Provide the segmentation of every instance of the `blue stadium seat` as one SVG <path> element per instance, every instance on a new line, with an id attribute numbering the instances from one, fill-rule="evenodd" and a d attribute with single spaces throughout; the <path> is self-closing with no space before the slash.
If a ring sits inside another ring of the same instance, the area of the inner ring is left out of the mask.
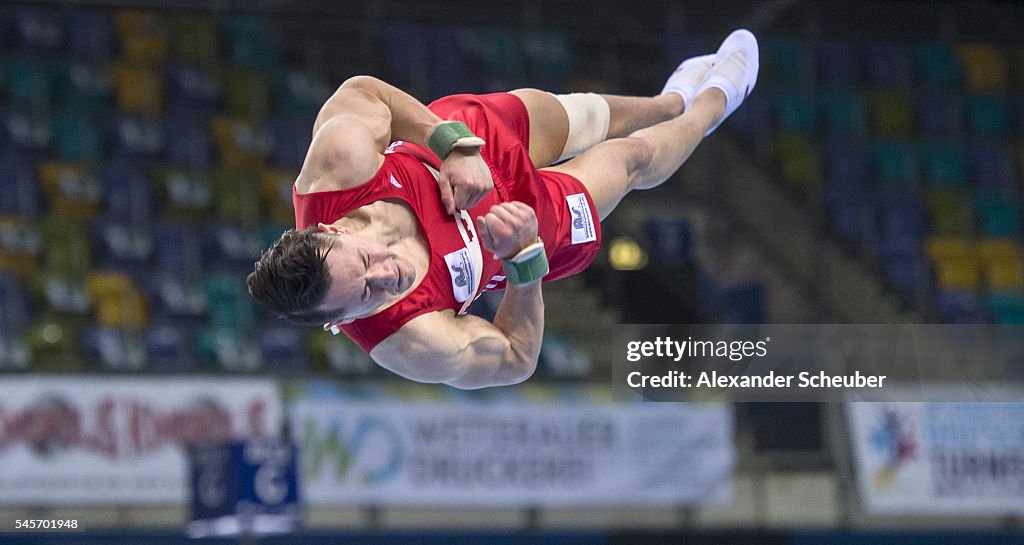
<path id="1" fill-rule="evenodd" d="M 828 139 L 825 146 L 826 168 L 831 187 L 840 192 L 848 191 L 867 192 L 873 182 L 872 159 L 870 152 L 863 144 L 853 140 L 842 138 Z"/>
<path id="2" fill-rule="evenodd" d="M 40 160 L 49 152 L 52 142 L 52 132 L 48 115 L 36 115 L 15 109 L 0 113 L 0 121 L 4 135 L 0 140 L 4 141 L 7 153 L 18 153 L 36 160 Z"/>
<path id="3" fill-rule="evenodd" d="M 483 92 L 497 89 L 503 83 L 492 83 L 489 89 L 480 74 L 487 74 L 495 78 L 494 64 L 481 63 L 479 58 L 473 58 L 478 52 L 467 38 L 468 31 L 463 31 L 449 26 L 439 27 L 434 26 L 426 30 L 428 48 L 430 48 L 431 70 L 427 71 L 427 80 L 428 96 L 439 97 L 464 92 Z M 515 68 L 510 66 L 509 72 L 501 72 L 502 77 L 510 72 L 515 72 Z M 490 35 L 499 38 L 500 33 Z M 507 85 L 514 81 L 505 81 Z"/>
<path id="4" fill-rule="evenodd" d="M 737 137 L 742 139 L 749 144 L 759 142 L 764 142 L 770 140 L 772 135 L 771 108 L 768 98 L 762 93 L 752 93 L 744 103 L 742 108 L 738 109 L 730 118 L 728 123 L 723 126 Z"/>
<path id="5" fill-rule="evenodd" d="M 962 96 L 948 90 L 934 90 L 930 91 L 921 91 L 916 98 L 916 118 L 921 131 L 927 136 L 939 138 L 957 138 L 964 134 L 964 114 Z"/>
<path id="6" fill-rule="evenodd" d="M 877 237 L 875 226 L 875 209 L 864 195 L 859 193 L 838 194 L 834 193 L 828 197 L 827 203 L 832 216 L 831 220 L 840 235 L 864 248 L 872 246 L 874 241 Z"/>
<path id="7" fill-rule="evenodd" d="M 863 80 L 863 69 L 862 60 L 852 45 L 848 42 L 832 40 L 821 44 L 817 48 L 818 81 L 827 84 L 853 86 L 861 84 Z"/>
<path id="8" fill-rule="evenodd" d="M 309 127 L 324 103 L 334 91 L 332 87 L 314 77 L 306 71 L 296 70 L 281 70 L 273 77 L 271 87 L 277 115 L 282 117 L 302 121 Z"/>
<path id="9" fill-rule="evenodd" d="M 302 166 L 312 138 L 312 122 L 304 121 L 294 121 L 278 117 L 270 122 L 270 129 L 273 140 L 273 147 L 271 153 L 271 163 L 274 168 L 285 170 L 298 170 Z"/>
<path id="10" fill-rule="evenodd" d="M 931 282 L 931 276 L 927 263 L 920 254 L 920 246 L 918 242 L 918 254 L 900 252 L 883 254 L 884 266 L 890 281 L 897 291 L 905 296 L 915 300 L 925 300 L 927 296 Z"/>
<path id="11" fill-rule="evenodd" d="M 146 352 L 141 337 L 118 328 L 98 326 L 84 327 L 81 333 L 82 350 L 87 362 L 107 371 L 134 372 L 142 370 L 147 364 Z"/>
<path id="12" fill-rule="evenodd" d="M 654 250 L 651 254 L 655 259 L 669 263 L 685 263 L 690 262 L 692 258 L 693 235 L 690 223 L 682 219 L 672 218 L 652 218 L 645 221 L 642 227 L 649 247 Z"/>
<path id="13" fill-rule="evenodd" d="M 193 342 L 190 329 L 170 323 L 156 323 L 143 332 L 143 345 L 146 353 L 147 367 L 153 371 L 162 372 L 186 372 L 191 369 L 193 353 L 191 347 Z"/>
<path id="14" fill-rule="evenodd" d="M 1005 143 L 999 142 L 976 142 L 969 147 L 968 154 L 970 174 L 974 184 L 991 192 L 1001 192 L 1012 191 L 1016 184 L 1016 168 L 1012 153 Z"/>
<path id="15" fill-rule="evenodd" d="M 112 59 L 115 45 L 113 31 L 109 14 L 104 10 L 93 8 L 80 8 L 76 7 L 66 11 L 68 36 L 67 53 L 74 58 L 95 62 L 104 62 Z"/>
<path id="16" fill-rule="evenodd" d="M 196 278 L 204 268 L 200 238 L 197 230 L 180 223 L 165 221 L 156 223 L 153 230 L 156 247 L 156 265 L 159 272 L 182 279 Z"/>
<path id="17" fill-rule="evenodd" d="M 151 184 L 144 170 L 132 162 L 116 160 L 102 166 L 99 171 L 99 177 L 102 184 L 104 197 L 103 204 L 104 215 L 117 221 L 135 224 L 148 224 L 154 216 L 155 202 Z"/>
<path id="18" fill-rule="evenodd" d="M 874 86 L 904 89 L 912 89 L 914 80 L 913 63 L 909 48 L 903 44 L 880 42 L 872 42 L 865 47 L 865 62 L 868 82 Z"/>
<path id="19" fill-rule="evenodd" d="M 918 247 L 920 246 L 921 238 L 926 234 L 927 228 L 924 209 L 918 196 L 912 189 L 882 192 L 878 197 L 878 215 L 880 232 L 885 236 L 914 238 Z M 916 251 L 920 253 L 920 247 Z"/>
<path id="20" fill-rule="evenodd" d="M 26 342 L 26 333 L 33 316 L 31 300 L 28 293 L 15 277 L 0 271 L 0 370 L 7 371 L 28 369 L 32 363 L 28 346 Z"/>
<path id="21" fill-rule="evenodd" d="M 165 136 L 161 120 L 154 118 L 146 118 L 134 116 L 122 115 L 114 118 L 111 124 L 112 157 L 133 160 L 151 161 L 162 158 L 165 146 Z"/>
<path id="22" fill-rule="evenodd" d="M 741 324 L 763 324 L 766 318 L 764 304 L 765 297 L 763 284 L 759 282 L 753 282 L 746 284 L 725 288 L 720 292 L 724 303 L 728 323 Z"/>
<path id="23" fill-rule="evenodd" d="M 276 322 L 260 329 L 256 342 L 264 362 L 277 373 L 283 373 L 300 372 L 306 369 L 308 358 L 305 331 L 277 319 Z"/>
<path id="24" fill-rule="evenodd" d="M 418 96 L 426 91 L 428 70 L 423 69 L 431 62 L 430 48 L 427 39 L 426 28 L 422 25 L 407 21 L 391 21 L 384 25 L 382 36 L 385 49 L 388 71 L 395 79 L 394 84 Z"/>
<path id="25" fill-rule="evenodd" d="M 27 217 L 36 217 L 42 213 L 43 208 L 42 191 L 36 180 L 37 167 L 32 159 L 19 154 L 11 153 L 0 153 L 0 214 L 17 214 Z"/>
<path id="26" fill-rule="evenodd" d="M 254 262 L 258 260 L 264 248 L 263 241 L 257 229 L 237 224 L 226 224 L 210 222 L 203 230 L 203 244 L 204 262 L 207 272 L 219 272 L 235 274 L 250 273 Z"/>
<path id="27" fill-rule="evenodd" d="M 167 74 L 167 92 L 168 106 L 174 117 L 209 117 L 219 110 L 223 94 L 222 82 L 213 73 L 188 66 L 169 68 Z"/>
<path id="28" fill-rule="evenodd" d="M 164 125 L 166 148 L 166 160 L 168 164 L 177 167 L 186 167 L 194 169 L 207 169 L 212 166 L 214 158 L 214 151 L 213 140 L 209 132 L 207 123 L 198 117 L 172 115 L 165 120 Z"/>
<path id="29" fill-rule="evenodd" d="M 103 270 L 121 272 L 127 274 L 137 281 L 141 281 L 151 274 L 152 261 L 155 253 L 153 234 L 148 225 L 127 223 L 114 220 L 95 221 L 91 227 L 96 257 L 96 265 Z"/>
<path id="30" fill-rule="evenodd" d="M 64 45 L 65 35 L 65 28 L 58 12 L 48 6 L 24 6 L 14 9 L 11 15 L 13 19 L 13 44 L 17 50 L 27 53 L 44 55 L 60 53 Z"/>
<path id="31" fill-rule="evenodd" d="M 938 306 L 939 314 L 945 322 L 953 324 L 972 324 L 985 323 L 987 318 L 979 297 L 974 291 L 960 290 L 940 290 L 938 294 Z"/>

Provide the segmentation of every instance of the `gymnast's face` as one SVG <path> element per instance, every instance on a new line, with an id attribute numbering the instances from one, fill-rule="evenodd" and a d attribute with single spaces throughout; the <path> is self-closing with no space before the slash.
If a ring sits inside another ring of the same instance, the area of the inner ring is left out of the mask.
<path id="1" fill-rule="evenodd" d="M 327 294 L 319 308 L 339 312 L 334 320 L 325 325 L 325 329 L 371 315 L 404 296 L 411 289 L 416 278 L 415 266 L 408 260 L 391 252 L 387 246 L 338 226 L 321 224 L 320 230 L 332 238 L 334 248 L 327 254 L 326 261 L 330 271 L 331 284 Z"/>

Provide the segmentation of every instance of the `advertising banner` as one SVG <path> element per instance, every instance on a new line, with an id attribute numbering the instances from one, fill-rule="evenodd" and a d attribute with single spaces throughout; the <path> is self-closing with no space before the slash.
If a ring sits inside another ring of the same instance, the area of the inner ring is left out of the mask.
<path id="1" fill-rule="evenodd" d="M 157 377 L 143 378 L 48 377 L 4 377 L 0 385 L 0 503 L 32 504 L 174 503 L 186 500 L 187 468 L 184 446 L 193 442 L 276 436 L 280 431 L 283 413 L 274 381 Z"/>
<path id="2" fill-rule="evenodd" d="M 344 505 L 364 503 L 491 506 L 613 504 L 677 505 L 727 501 L 736 457 L 731 409 L 726 405 L 557 403 L 553 404 L 385 403 L 299 400 L 291 409 L 291 426 L 300 450 L 305 495 L 310 503 Z"/>
<path id="3" fill-rule="evenodd" d="M 859 491 L 866 511 L 878 514 L 930 514 L 1001 515 L 1024 513 L 1024 403 L 973 403 L 863 402 L 848 404 Z"/>

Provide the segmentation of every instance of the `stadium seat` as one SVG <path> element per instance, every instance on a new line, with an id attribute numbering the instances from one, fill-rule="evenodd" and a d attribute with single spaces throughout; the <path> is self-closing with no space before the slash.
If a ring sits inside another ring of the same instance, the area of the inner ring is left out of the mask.
<path id="1" fill-rule="evenodd" d="M 210 127 L 212 136 L 222 163 L 225 167 L 240 168 L 251 168 L 263 166 L 273 147 L 272 135 L 267 126 L 223 116 L 213 117 Z"/>
<path id="2" fill-rule="evenodd" d="M 136 115 L 121 115 L 114 118 L 111 124 L 112 135 L 111 139 L 112 157 L 121 159 L 148 162 L 162 158 L 165 148 L 165 135 L 161 119 L 156 116 L 143 117 Z"/>
<path id="3" fill-rule="evenodd" d="M 219 49 L 218 36 L 216 22 L 212 16 L 204 14 L 188 13 L 176 13 L 171 16 L 169 21 L 171 46 L 175 60 L 179 63 L 186 65 L 205 67 L 209 68 L 218 63 L 221 57 Z"/>
<path id="4" fill-rule="evenodd" d="M 8 149 L 4 153 L 15 153 L 35 159 L 40 159 L 49 151 L 52 143 L 52 133 L 49 115 L 38 115 L 16 110 L 2 113 L 3 132 L 4 136 L 0 140 L 6 140 Z"/>
<path id="5" fill-rule="evenodd" d="M 294 224 L 294 210 L 292 204 L 292 188 L 298 173 L 294 171 L 288 171 L 266 170 L 260 176 L 260 189 L 271 220 L 279 224 Z"/>
<path id="6" fill-rule="evenodd" d="M 83 163 L 46 161 L 39 165 L 39 181 L 47 197 L 50 211 L 63 217 L 84 220 L 92 219 L 100 213 L 102 201 L 102 185 L 90 168 Z"/>
<path id="7" fill-rule="evenodd" d="M 201 118 L 173 115 L 166 119 L 163 125 L 164 129 L 164 139 L 166 143 L 166 163 L 172 167 L 206 170 L 212 166 L 214 159 L 214 144 L 207 125 Z"/>
<path id="8" fill-rule="evenodd" d="M 223 221 L 249 224 L 258 222 L 263 216 L 263 205 L 259 188 L 259 171 L 249 168 L 220 168 L 211 173 L 210 180 L 214 192 L 217 217 Z"/>
<path id="9" fill-rule="evenodd" d="M 255 300 L 249 296 L 244 277 L 237 275 L 211 274 L 206 276 L 202 282 L 202 289 L 209 304 L 209 325 L 219 328 L 237 331 L 252 331 L 256 323 L 257 310 Z"/>
<path id="10" fill-rule="evenodd" d="M 977 245 L 979 258 L 985 269 L 988 289 L 1000 291 L 1015 290 L 1019 291 L 1024 289 L 1024 256 L 1021 255 L 1020 249 L 1014 239 L 981 239 Z"/>
<path id="11" fill-rule="evenodd" d="M 817 49 L 818 81 L 825 84 L 852 86 L 861 84 L 863 80 L 863 65 L 859 54 L 850 42 L 836 41 L 828 41 L 819 45 Z"/>
<path id="12" fill-rule="evenodd" d="M 169 55 L 170 46 L 167 26 L 163 15 L 155 11 L 122 9 L 115 12 L 113 18 L 123 60 L 136 65 L 150 67 L 159 67 L 165 64 Z"/>
<path id="13" fill-rule="evenodd" d="M 971 145 L 968 150 L 968 155 L 971 178 L 975 185 L 987 191 L 998 193 L 1014 192 L 1019 185 L 1016 180 L 1017 172 L 1012 153 L 1007 144 L 1000 142 L 978 142 Z"/>
<path id="14" fill-rule="evenodd" d="M 564 31 L 558 30 L 538 29 L 528 29 L 524 34 L 524 46 L 529 77 L 538 88 L 548 89 L 552 92 L 568 92 L 568 82 L 573 71 L 575 54 L 573 47 L 573 42 Z M 464 44 L 459 44 L 463 50 L 468 47 Z M 472 81 L 466 81 L 466 85 L 472 85 Z M 469 70 L 470 75 L 474 72 Z"/>
<path id="15" fill-rule="evenodd" d="M 825 130 L 827 135 L 835 136 L 856 137 L 866 134 L 866 108 L 861 96 L 857 93 L 849 89 L 840 88 L 827 90 L 822 93 L 820 100 Z"/>
<path id="16" fill-rule="evenodd" d="M 964 187 L 968 181 L 968 174 L 966 153 L 958 146 L 952 143 L 934 142 L 925 142 L 920 147 L 925 181 L 932 186 Z"/>
<path id="17" fill-rule="evenodd" d="M 986 317 L 981 301 L 976 292 L 968 290 L 940 290 L 938 296 L 938 308 L 940 316 L 945 323 L 956 324 L 970 324 L 985 323 Z"/>
<path id="18" fill-rule="evenodd" d="M 294 121 L 281 118 L 276 118 L 270 121 L 270 132 L 272 137 L 273 145 L 271 152 L 271 166 L 276 169 L 287 171 L 296 171 L 301 168 L 312 139 L 312 122 L 304 121 Z"/>
<path id="19" fill-rule="evenodd" d="M 146 224 L 134 224 L 107 220 L 94 222 L 92 226 L 96 265 L 105 271 L 120 272 L 129 275 L 134 279 L 141 279 L 151 274 L 152 261 L 155 253 L 153 235 Z"/>
<path id="20" fill-rule="evenodd" d="M 269 85 L 266 77 L 257 70 L 238 67 L 229 67 L 224 70 L 222 87 L 225 112 L 227 116 L 245 121 L 260 122 L 265 121 L 270 112 L 270 102 Z"/>
<path id="21" fill-rule="evenodd" d="M 990 95 L 970 95 L 965 102 L 965 107 L 970 135 L 979 138 L 1005 139 L 1010 135 L 1009 111 L 1006 102 L 1001 98 Z"/>
<path id="22" fill-rule="evenodd" d="M 760 41 L 760 52 L 761 72 L 765 77 L 765 83 L 784 83 L 794 85 L 807 84 L 813 82 L 813 54 L 804 43 L 796 39 L 776 37 L 767 37 Z"/>
<path id="23" fill-rule="evenodd" d="M 146 329 L 143 334 L 143 344 L 146 356 L 147 368 L 157 372 L 187 372 L 191 370 L 193 352 L 191 348 L 193 343 L 189 328 L 167 323 L 157 323 Z"/>
<path id="24" fill-rule="evenodd" d="M 930 260 L 934 261 L 938 261 L 950 259 L 977 260 L 977 247 L 970 241 L 964 238 L 957 237 L 931 236 L 926 241 L 926 253 Z"/>
<path id="25" fill-rule="evenodd" d="M 956 190 L 944 189 L 927 189 L 924 194 L 924 199 L 931 227 L 931 234 L 943 236 L 968 236 L 974 233 L 973 225 L 972 207 L 965 203 L 963 195 Z"/>
<path id="26" fill-rule="evenodd" d="M 6 90 L 6 101 L 15 111 L 24 114 L 47 114 L 53 102 L 53 87 L 50 69 L 44 62 L 28 57 L 16 57 L 3 62 L 2 67 Z"/>
<path id="27" fill-rule="evenodd" d="M 797 88 L 777 88 L 773 90 L 774 118 L 774 125 L 779 132 L 810 136 L 816 135 L 818 122 L 815 100 L 813 96 L 800 92 Z"/>
<path id="28" fill-rule="evenodd" d="M 161 221 L 156 223 L 153 229 L 154 239 L 156 246 L 156 260 L 157 270 L 161 273 L 183 279 L 197 279 L 204 269 L 202 248 L 199 235 L 196 229 L 175 221 Z"/>
<path id="29" fill-rule="evenodd" d="M 32 367 L 33 371 L 52 372 L 79 372 L 84 370 L 80 348 L 80 324 L 66 318 L 45 317 L 34 323 L 25 338 L 31 353 Z"/>
<path id="30" fill-rule="evenodd" d="M 82 329 L 82 349 L 88 363 L 105 371 L 130 372 L 137 372 L 147 367 L 146 351 L 141 335 L 137 332 L 131 332 L 121 328 L 105 326 L 90 326 Z"/>
<path id="31" fill-rule="evenodd" d="M 34 55 L 54 55 L 60 53 L 64 45 L 65 37 L 65 29 L 62 21 L 59 12 L 47 6 L 33 6 L 27 5 L 16 8 L 9 14 L 12 18 L 13 32 L 13 45 L 18 51 Z"/>
<path id="32" fill-rule="evenodd" d="M 554 379 L 578 379 L 588 377 L 593 369 L 593 363 L 590 357 L 573 344 L 572 339 L 553 333 L 546 333 L 543 339 L 539 358 L 538 371 L 547 376 Z"/>
<path id="33" fill-rule="evenodd" d="M 236 13 L 226 16 L 222 23 L 225 31 L 230 58 L 234 64 L 256 68 L 265 68 L 276 63 L 279 55 L 277 38 L 275 30 L 266 17 L 260 14 L 252 13 L 242 14 Z"/>
<path id="34" fill-rule="evenodd" d="M 648 247 L 654 250 L 651 254 L 656 260 L 671 263 L 688 263 L 693 259 L 692 248 L 694 241 L 694 236 L 690 223 L 684 219 L 665 217 L 653 217 L 643 222 L 642 227 Z"/>
<path id="35" fill-rule="evenodd" d="M 961 95 L 948 90 L 929 90 L 918 93 L 916 97 L 916 119 L 919 127 L 925 136 L 946 139 L 956 139 L 964 134 L 964 119 L 963 100 Z"/>
<path id="36" fill-rule="evenodd" d="M 1007 60 L 1002 49 L 997 44 L 977 42 L 958 45 L 956 50 L 964 77 L 969 89 L 976 92 L 996 92 L 1005 90 L 1009 77 Z"/>
<path id="37" fill-rule="evenodd" d="M 195 338 L 195 355 L 203 370 L 210 371 L 245 373 L 261 370 L 264 366 L 258 346 L 237 330 L 212 327 L 200 330 Z"/>
<path id="38" fill-rule="evenodd" d="M 983 193 L 975 196 L 975 214 L 979 222 L 979 231 L 983 236 L 995 238 L 1019 236 L 1021 232 L 1020 227 L 1020 208 L 1000 195 Z"/>
<path id="39" fill-rule="evenodd" d="M 877 89 L 866 92 L 866 96 L 871 130 L 873 134 L 881 136 L 907 136 L 915 132 L 914 121 L 914 115 L 909 95 L 899 91 Z"/>
<path id="40" fill-rule="evenodd" d="M 920 242 L 926 231 L 925 215 L 920 201 L 915 192 L 908 190 L 902 191 L 886 191 L 879 194 L 877 206 L 880 232 L 884 237 L 912 238 L 919 249 L 913 253 L 920 253 Z"/>
<path id="41" fill-rule="evenodd" d="M 0 215 L 0 270 L 28 280 L 37 278 L 39 271 L 42 257 L 45 250 L 40 230 L 34 222 L 25 220 L 20 216 L 10 216 Z"/>
<path id="42" fill-rule="evenodd" d="M 981 285 L 980 264 L 975 261 L 952 258 L 933 262 L 936 273 L 937 284 L 944 290 L 966 290 L 977 291 Z"/>
<path id="43" fill-rule="evenodd" d="M 211 223 L 204 226 L 202 239 L 204 263 L 207 271 L 213 271 L 231 274 L 244 274 L 251 271 L 253 264 L 260 256 L 264 248 L 262 237 L 259 229 L 252 226 L 244 226 L 240 224 L 229 224 Z"/>
<path id="44" fill-rule="evenodd" d="M 208 219 L 213 211 L 214 193 L 207 171 L 164 167 L 159 167 L 153 170 L 153 177 L 158 192 L 161 212 L 166 219 L 174 221 L 198 221 Z"/>
<path id="45" fill-rule="evenodd" d="M 93 272 L 86 278 L 86 284 L 90 297 L 94 304 L 97 323 L 101 326 L 137 331 L 141 331 L 147 324 L 148 316 L 145 298 L 130 276 L 121 273 L 99 272 Z"/>
<path id="46" fill-rule="evenodd" d="M 939 89 L 957 88 L 962 85 L 962 75 L 959 62 L 952 47 L 943 43 L 917 44 L 912 48 L 918 80 L 924 86 Z"/>
<path id="47" fill-rule="evenodd" d="M 865 47 L 865 60 L 868 83 L 873 86 L 910 90 L 914 85 L 913 61 L 910 50 L 907 46 L 898 43 L 872 42 Z"/>
<path id="48" fill-rule="evenodd" d="M 113 58 L 114 44 L 114 36 L 110 18 L 107 12 L 99 9 L 84 7 L 74 7 L 66 11 L 67 17 L 68 42 L 67 53 L 74 58 L 97 63 L 103 63 Z"/>
<path id="49" fill-rule="evenodd" d="M 223 83 L 213 72 L 196 68 L 192 66 L 183 66 L 167 69 L 167 95 L 168 107 L 173 116 L 182 118 L 195 119 L 208 117 L 218 112 L 223 95 Z"/>
<path id="50" fill-rule="evenodd" d="M 304 122 L 308 129 L 323 105 L 329 98 L 334 91 L 332 87 L 314 77 L 307 72 L 299 70 L 281 70 L 276 72 L 272 80 L 271 90 L 276 112 L 280 117 Z"/>
<path id="51" fill-rule="evenodd" d="M 995 322 L 1001 324 L 1020 324 L 1024 323 L 1024 292 L 1018 291 L 995 291 L 986 295 L 986 305 L 991 313 Z"/>
<path id="52" fill-rule="evenodd" d="M 29 293 L 18 280 L 12 275 L 0 272 L 0 371 L 21 371 L 29 368 L 31 364 L 30 354 L 26 340 L 26 333 L 33 317 L 32 301 Z"/>
<path id="53" fill-rule="evenodd" d="M 56 113 L 51 117 L 53 140 L 57 160 L 70 161 L 99 162 L 105 155 L 103 136 L 100 126 L 95 117 L 66 111 L 62 113 Z"/>
<path id="54" fill-rule="evenodd" d="M 931 284 L 930 273 L 928 266 L 919 254 L 893 253 L 884 256 L 884 266 L 889 280 L 899 293 L 913 300 L 924 300 Z"/>
<path id="55" fill-rule="evenodd" d="M 797 134 L 779 134 L 775 140 L 775 149 L 784 184 L 790 189 L 806 195 L 814 189 L 823 185 L 823 174 L 822 161 L 819 149 L 815 142 L 806 136 Z"/>
<path id="56" fill-rule="evenodd" d="M 34 218 L 41 214 L 43 207 L 42 193 L 36 179 L 37 167 L 33 160 L 22 155 L 14 153 L 0 153 L 0 216 L 16 214 L 28 218 Z"/>
<path id="57" fill-rule="evenodd" d="M 274 323 L 260 328 L 256 343 L 265 364 L 276 373 L 285 374 L 306 372 L 308 357 L 305 344 L 305 334 L 303 330 L 286 322 L 278 320 Z"/>
<path id="58" fill-rule="evenodd" d="M 310 357 L 309 367 L 312 371 L 327 372 L 344 376 L 367 376 L 375 366 L 371 358 L 345 335 L 336 336 L 313 330 L 306 337 L 307 352 Z"/>
<path id="59" fill-rule="evenodd" d="M 119 222 L 137 224 L 148 224 L 152 219 L 155 209 L 155 200 L 151 183 L 145 171 L 132 162 L 114 160 L 103 165 L 98 172 L 98 176 L 103 186 L 103 212 L 105 216 Z"/>
<path id="60" fill-rule="evenodd" d="M 157 70 L 147 67 L 119 62 L 111 65 L 111 73 L 113 78 L 117 109 L 123 114 L 134 114 L 152 117 L 159 116 L 164 103 L 162 78 Z"/>
<path id="61" fill-rule="evenodd" d="M 912 142 L 904 140 L 887 139 L 875 141 L 872 147 L 872 153 L 875 170 L 875 176 L 879 183 L 893 186 L 914 185 L 919 180 L 920 162 L 917 146 Z"/>

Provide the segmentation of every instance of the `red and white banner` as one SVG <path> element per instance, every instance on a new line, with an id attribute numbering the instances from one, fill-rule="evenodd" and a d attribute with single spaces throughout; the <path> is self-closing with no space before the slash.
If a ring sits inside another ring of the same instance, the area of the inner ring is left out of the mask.
<path id="1" fill-rule="evenodd" d="M 93 503 L 177 503 L 186 500 L 187 466 L 183 445 L 194 441 L 279 435 L 283 413 L 274 381 L 241 379 L 122 378 L 38 377 L 5 377 L 0 380 L 0 503 L 84 504 Z"/>
<path id="2" fill-rule="evenodd" d="M 291 408 L 291 426 L 300 449 L 304 493 L 309 503 L 343 505 L 370 503 L 387 504 L 512 506 L 593 505 L 670 505 L 715 503 L 728 500 L 735 457 L 731 407 L 725 405 L 557 403 L 553 404 L 501 403 L 441 403 L 427 404 L 301 400 Z"/>

